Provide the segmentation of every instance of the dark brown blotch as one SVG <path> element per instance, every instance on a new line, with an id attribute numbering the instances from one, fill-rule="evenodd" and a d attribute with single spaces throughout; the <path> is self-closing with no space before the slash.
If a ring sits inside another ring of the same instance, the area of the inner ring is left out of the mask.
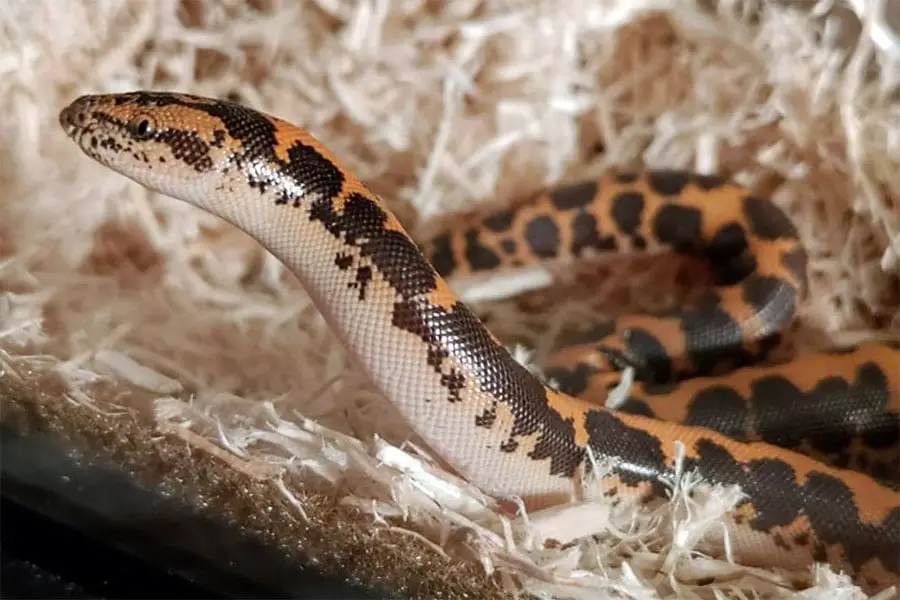
<path id="1" fill-rule="evenodd" d="M 444 233 L 434 237 L 431 241 L 430 262 L 438 273 L 443 276 L 449 276 L 456 270 L 457 266 L 455 256 L 451 244 L 451 237 L 449 233 Z"/>
<path id="2" fill-rule="evenodd" d="M 724 225 L 718 229 L 706 245 L 702 252 L 710 266 L 714 286 L 731 286 L 746 278 L 758 268 L 758 263 L 756 257 L 749 249 L 745 228 L 734 221 Z"/>
<path id="3" fill-rule="evenodd" d="M 485 271 L 492 270 L 500 266 L 501 262 L 500 258 L 493 250 L 481 243 L 481 238 L 477 229 L 469 229 L 464 233 L 465 249 L 465 256 L 470 268 L 474 271 Z"/>
<path id="4" fill-rule="evenodd" d="M 513 439 L 508 439 L 501 443 L 499 447 L 499 451 L 506 453 L 511 453 L 515 452 L 518 448 L 519 444 L 517 440 Z"/>
<path id="5" fill-rule="evenodd" d="M 365 300 L 368 287 L 373 278 L 373 272 L 372 267 L 368 265 L 357 267 L 355 282 L 351 285 L 358 290 L 358 299 L 361 301 Z"/>
<path id="6" fill-rule="evenodd" d="M 641 328 L 629 328 L 622 333 L 628 361 L 638 367 L 634 376 L 640 381 L 655 382 L 662 382 L 671 381 L 674 376 L 672 359 L 663 343 L 648 330 Z"/>
<path id="7" fill-rule="evenodd" d="M 462 402 L 462 390 L 464 389 L 466 382 L 465 374 L 455 368 L 451 368 L 448 373 L 441 373 L 440 382 L 443 387 L 447 389 L 448 393 L 448 400 L 451 402 Z"/>
<path id="8" fill-rule="evenodd" d="M 709 174 L 695 173 L 692 178 L 693 182 L 704 191 L 709 192 L 720 188 L 727 184 L 727 179 L 721 175 Z"/>
<path id="9" fill-rule="evenodd" d="M 856 495 L 839 479 L 823 473 L 811 472 L 801 490 L 795 490 L 803 495 L 805 512 L 819 540 L 828 544 L 841 545 L 846 559 L 856 572 L 874 557 L 891 572 L 900 575 L 900 562 L 897 550 L 900 546 L 900 506 L 893 507 L 880 522 L 868 523 L 862 521 Z"/>
<path id="10" fill-rule="evenodd" d="M 475 426 L 488 429 L 492 428 L 497 418 L 497 413 L 496 404 L 493 404 L 491 407 L 487 408 L 480 414 L 475 416 Z"/>
<path id="11" fill-rule="evenodd" d="M 741 254 L 728 260 L 712 261 L 709 262 L 710 271 L 713 285 L 721 287 L 726 287 L 735 285 L 753 275 L 758 269 L 759 265 L 756 255 L 748 251 Z"/>
<path id="12" fill-rule="evenodd" d="M 777 458 L 764 459 L 747 462 L 738 462 L 725 448 L 710 440 L 701 439 L 697 443 L 696 449 L 697 458 L 685 461 L 695 467 L 712 482 L 740 485 L 747 496 L 746 503 L 753 499 L 754 517 L 748 520 L 747 524 L 758 531 L 769 532 L 777 527 L 787 527 L 802 513 L 804 499 L 803 490 L 796 483 L 796 474 L 789 464 Z"/>
<path id="13" fill-rule="evenodd" d="M 658 497 L 665 496 L 666 488 L 661 479 L 669 470 L 659 438 L 641 429 L 628 426 L 619 418 L 609 411 L 599 409 L 588 411 L 585 416 L 585 428 L 589 437 L 588 444 L 595 456 L 615 458 L 613 471 L 625 485 L 635 487 L 643 483 L 650 483 L 654 495 Z M 590 461 L 585 463 L 587 472 L 591 472 Z"/>
<path id="14" fill-rule="evenodd" d="M 526 225 L 524 233 L 525 240 L 534 255 L 541 258 L 552 258 L 558 256 L 559 252 L 560 234 L 558 226 L 552 218 L 548 216 L 538 216 L 533 219 Z"/>
<path id="15" fill-rule="evenodd" d="M 682 311 L 676 318 L 680 318 L 686 353 L 693 368 L 688 372 L 679 375 L 708 375 L 716 371 L 718 365 L 732 365 L 743 356 L 743 333 L 740 325 L 721 307 L 720 298 L 714 290 L 710 290 L 703 294 L 695 305 Z"/>
<path id="16" fill-rule="evenodd" d="M 891 483 L 896 487 L 900 482 L 900 459 L 895 457 L 894 460 L 890 460 L 873 462 L 869 468 L 868 472 L 877 479 Z"/>
<path id="17" fill-rule="evenodd" d="M 646 249 L 647 245 L 647 240 L 641 235 L 636 233 L 632 235 L 632 242 L 635 249 L 640 250 Z"/>
<path id="18" fill-rule="evenodd" d="M 336 165 L 321 155 L 317 149 L 297 141 L 287 150 L 287 160 L 281 163 L 283 169 L 274 171 L 271 182 L 285 195 L 295 208 L 300 206 L 301 201 L 321 195 L 329 199 L 334 199 L 341 193 L 345 179 L 343 171 Z M 251 145 L 247 154 L 251 157 L 261 143 L 252 133 L 247 133 L 252 137 L 242 143 Z M 251 163 L 243 165 L 246 173 L 254 173 L 260 170 Z M 255 127 L 259 128 L 273 126 L 268 119 L 262 119 Z M 293 191 L 299 187 L 307 193 L 304 197 L 300 197 Z M 295 186 L 296 182 L 304 182 L 306 186 Z M 274 153 L 274 148 L 267 150 Z"/>
<path id="19" fill-rule="evenodd" d="M 747 426 L 749 411 L 748 402 L 733 388 L 727 385 L 713 385 L 699 391 L 689 402 L 684 423 L 688 425 L 708 428 L 738 440 L 745 440 L 748 436 Z"/>
<path id="20" fill-rule="evenodd" d="M 650 418 L 658 418 L 650 405 L 646 402 L 638 398 L 628 397 L 626 400 L 617 406 L 616 410 L 623 413 L 642 416 Z"/>
<path id="21" fill-rule="evenodd" d="M 517 247 L 516 243 L 513 239 L 505 238 L 500 241 L 500 246 L 504 253 L 510 256 L 515 255 Z"/>
<path id="22" fill-rule="evenodd" d="M 564 393 L 575 396 L 580 396 L 587 388 L 591 377 L 597 373 L 597 369 L 590 364 L 580 362 L 569 366 L 557 366 L 547 367 L 544 373 L 548 380 L 553 380 L 556 384 L 558 390 Z"/>
<path id="23" fill-rule="evenodd" d="M 784 238 L 797 239 L 796 228 L 786 214 L 775 205 L 771 200 L 748 194 L 743 201 L 743 208 L 752 234 L 762 239 L 773 240 Z"/>
<path id="24" fill-rule="evenodd" d="M 688 172 L 680 170 L 655 170 L 648 173 L 648 182 L 655 193 L 664 196 L 673 196 L 681 194 L 685 188 L 690 183 L 691 177 Z"/>
<path id="25" fill-rule="evenodd" d="M 514 222 L 514 213 L 512 209 L 502 209 L 492 213 L 483 218 L 482 222 L 487 229 L 495 233 L 501 233 L 509 231 L 511 229 Z"/>
<path id="26" fill-rule="evenodd" d="M 435 289 L 437 282 L 437 274 L 408 236 L 399 231 L 386 229 L 387 215 L 382 207 L 374 199 L 358 193 L 348 194 L 340 213 L 336 209 L 330 197 L 318 197 L 309 208 L 309 220 L 320 222 L 334 236 L 348 245 L 357 247 L 361 256 L 370 259 L 371 264 L 388 282 L 402 299 L 412 299 L 426 295 Z"/>
<path id="27" fill-rule="evenodd" d="M 350 268 L 353 264 L 354 260 L 352 255 L 347 253 L 339 252 L 335 257 L 335 264 L 341 271 L 346 270 Z"/>
<path id="28" fill-rule="evenodd" d="M 211 146 L 220 149 L 224 147 L 224 143 L 227 136 L 225 129 L 216 129 L 213 133 L 213 139 L 210 143 Z"/>
<path id="29" fill-rule="evenodd" d="M 679 252 L 692 253 L 697 249 L 702 241 L 701 237 L 702 215 L 698 209 L 674 204 L 667 204 L 660 208 L 653 220 L 653 230 L 654 234 L 660 242 L 669 246 Z"/>
<path id="30" fill-rule="evenodd" d="M 585 207 L 591 204 L 597 193 L 598 186 L 596 181 L 586 181 L 577 183 L 565 185 L 554 189 L 547 193 L 552 204 L 560 211 L 566 211 Z"/>
<path id="31" fill-rule="evenodd" d="M 737 223 L 729 223 L 719 228 L 709 241 L 706 246 L 704 253 L 707 259 L 714 262 L 723 262 L 728 261 L 742 254 L 748 247 L 747 238 L 745 230 L 742 226 Z"/>
<path id="32" fill-rule="evenodd" d="M 582 211 L 576 214 L 573 218 L 571 227 L 572 231 L 571 252 L 576 257 L 581 256 L 584 251 L 588 249 L 599 251 L 615 250 L 617 246 L 614 236 L 609 235 L 601 236 L 598 231 L 597 222 L 594 216 L 587 212 Z"/>
<path id="33" fill-rule="evenodd" d="M 107 136 L 100 139 L 99 146 L 101 149 L 110 150 L 114 152 L 119 153 L 124 150 L 124 146 L 119 142 L 117 138 L 111 136 Z"/>
<path id="34" fill-rule="evenodd" d="M 625 192 L 616 196 L 612 202 L 611 215 L 618 228 L 623 234 L 631 236 L 635 234 L 642 220 L 642 216 L 644 208 L 644 198 L 642 194 L 635 192 Z"/>
<path id="35" fill-rule="evenodd" d="M 288 159 L 284 162 L 276 156 L 273 149 L 257 149 L 260 144 L 260 139 L 266 139 L 271 133 L 271 141 L 275 143 L 274 127 L 269 130 L 264 127 L 271 124 L 263 118 L 259 127 L 246 132 L 241 127 L 235 130 L 246 135 L 255 134 L 252 139 L 242 141 L 250 146 L 244 153 L 235 153 L 232 158 L 235 165 L 243 171 L 251 188 L 263 193 L 272 186 L 275 190 L 276 204 L 287 205 L 298 208 L 309 199 L 318 198 L 329 202 L 340 194 L 344 183 L 344 175 L 340 169 L 311 146 L 296 142 L 288 149 Z M 273 169 L 260 169 L 257 162 L 260 158 L 271 161 Z M 296 182 L 304 182 L 306 186 L 298 186 Z M 254 156 L 253 152 L 261 152 L 262 154 Z"/>

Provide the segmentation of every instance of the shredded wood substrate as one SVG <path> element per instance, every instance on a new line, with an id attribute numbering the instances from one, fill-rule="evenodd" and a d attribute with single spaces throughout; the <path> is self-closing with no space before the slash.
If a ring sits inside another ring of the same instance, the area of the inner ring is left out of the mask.
<path id="1" fill-rule="evenodd" d="M 61 132 L 56 113 L 78 94 L 147 88 L 176 90 L 236 99 L 307 127 L 382 195 L 417 237 L 439 218 L 482 203 L 505 202 L 554 183 L 593 176 L 610 166 L 682 167 L 726 174 L 771 195 L 793 218 L 810 253 L 811 293 L 801 313 L 798 339 L 813 345 L 900 335 L 900 58 L 871 34 L 872 21 L 835 2 L 456 0 L 305 0 L 9 0 L 0 4 L 0 390 L 4 421 L 24 431 L 50 433 L 80 448 L 105 452 L 138 479 L 176 494 L 291 553 L 314 556 L 319 568 L 416 598 L 701 598 L 868 598 L 847 576 L 821 565 L 804 572 L 756 569 L 696 553 L 695 544 L 737 499 L 736 491 L 710 488 L 687 472 L 672 481 L 671 501 L 652 508 L 611 507 L 600 497 L 516 518 L 440 467 L 382 397 L 349 369 L 343 350 L 292 275 L 248 237 L 200 210 L 148 191 L 87 159 Z M 510 298 L 514 290 L 501 282 L 468 293 L 488 325 L 526 361 L 538 362 L 558 333 L 581 319 L 670 306 L 689 300 L 697 287 L 695 264 L 657 257 L 615 259 L 549 274 L 550 285 Z"/>

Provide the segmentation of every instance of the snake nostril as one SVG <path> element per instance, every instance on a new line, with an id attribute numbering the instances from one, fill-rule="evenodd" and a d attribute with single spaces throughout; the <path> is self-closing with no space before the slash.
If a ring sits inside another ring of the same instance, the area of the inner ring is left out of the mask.
<path id="1" fill-rule="evenodd" d="M 64 128 L 69 129 L 83 125 L 86 120 L 86 115 L 84 110 L 74 102 L 62 109 L 59 114 L 59 122 Z"/>

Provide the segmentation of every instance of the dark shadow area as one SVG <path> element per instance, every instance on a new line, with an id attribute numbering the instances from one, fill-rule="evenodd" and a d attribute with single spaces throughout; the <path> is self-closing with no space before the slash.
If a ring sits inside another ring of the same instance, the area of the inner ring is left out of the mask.
<path id="1" fill-rule="evenodd" d="M 130 477 L 96 458 L 77 457 L 60 443 L 36 435 L 22 436 L 5 426 L 0 426 L 0 594 L 4 598 L 275 598 L 367 600 L 380 597 L 291 561 L 259 540 L 203 515 L 184 503 L 136 484 Z"/>

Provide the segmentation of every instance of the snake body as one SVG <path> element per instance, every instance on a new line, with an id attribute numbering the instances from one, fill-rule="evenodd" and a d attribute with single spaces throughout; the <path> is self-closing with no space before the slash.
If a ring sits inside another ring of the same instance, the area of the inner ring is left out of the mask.
<path id="1" fill-rule="evenodd" d="M 671 171 L 608 174 L 599 180 L 558 189 L 514 208 L 471 217 L 469 224 L 416 243 L 387 206 L 311 134 L 283 120 L 232 102 L 177 93 L 139 91 L 79 97 L 60 112 L 60 125 L 89 157 L 142 185 L 215 214 L 252 236 L 297 276 L 353 360 L 438 454 L 463 476 L 495 497 L 520 496 L 530 509 L 570 501 L 581 479 L 594 478 L 609 497 L 642 501 L 664 498 L 680 457 L 682 470 L 695 469 L 708 483 L 740 486 L 745 496 L 725 522 L 733 555 L 747 565 L 801 567 L 820 561 L 849 572 L 864 588 L 875 590 L 900 583 L 900 490 L 890 479 L 842 467 L 874 455 L 883 472 L 898 450 L 898 346 L 877 344 L 812 356 L 812 363 L 749 367 L 750 360 L 762 358 L 792 318 L 806 288 L 806 259 L 790 221 L 772 204 L 718 178 Z M 568 255 L 658 247 L 708 258 L 717 285 L 692 308 L 663 314 L 628 317 L 606 325 L 575 345 L 575 354 L 554 367 L 572 393 L 556 390 L 520 364 L 451 289 L 446 277 Z M 601 372 L 618 370 L 632 364 L 644 376 L 621 411 L 608 409 L 577 390 Z M 796 418 L 812 415 L 818 424 L 798 438 L 771 424 L 771 416 L 796 428 Z M 856 406 L 850 425 L 842 421 L 841 400 Z M 729 376 L 714 374 L 720 363 L 742 367 Z M 774 405 L 782 395 L 786 409 Z"/>

